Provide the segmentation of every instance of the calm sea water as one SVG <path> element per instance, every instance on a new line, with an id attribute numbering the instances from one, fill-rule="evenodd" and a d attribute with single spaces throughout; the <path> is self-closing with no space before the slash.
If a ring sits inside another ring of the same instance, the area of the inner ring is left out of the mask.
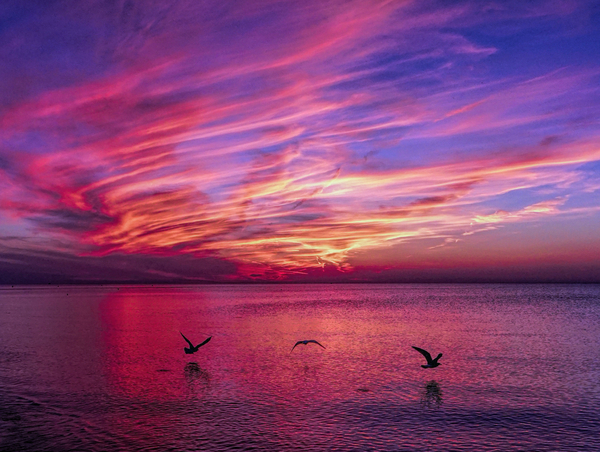
<path id="1" fill-rule="evenodd" d="M 0 450 L 65 451 L 211 450 L 330 451 L 400 450 L 471 451 L 600 451 L 600 285 L 309 285 L 223 286 L 0 287 Z M 412 344 L 443 355 L 439 368 L 421 369 L 425 361 Z M 198 353 L 186 356 L 180 330 L 195 343 L 214 337 Z M 326 349 L 310 344 L 290 351 L 296 340 L 317 339 Z"/>

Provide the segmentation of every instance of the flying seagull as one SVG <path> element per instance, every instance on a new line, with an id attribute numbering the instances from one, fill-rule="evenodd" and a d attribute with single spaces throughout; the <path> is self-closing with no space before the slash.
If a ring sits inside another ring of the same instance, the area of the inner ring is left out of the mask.
<path id="1" fill-rule="evenodd" d="M 189 348 L 185 347 L 184 348 L 185 353 L 188 354 L 192 354 L 198 351 L 200 347 L 201 347 L 206 344 L 211 340 L 212 336 L 211 336 L 203 342 L 196 346 L 193 345 L 189 339 L 187 339 L 180 331 L 180 333 L 189 345 Z"/>
<path id="2" fill-rule="evenodd" d="M 325 349 L 325 347 L 315 340 L 304 340 L 302 341 L 298 341 L 293 347 L 291 351 L 293 351 L 296 346 L 302 344 L 306 345 L 309 343 L 314 343 Z"/>
<path id="3" fill-rule="evenodd" d="M 442 353 L 441 353 L 434 359 L 433 360 L 430 354 L 430 353 L 423 349 L 413 346 L 411 346 L 425 357 L 427 361 L 427 365 L 421 365 L 422 368 L 434 368 L 440 365 L 442 364 L 437 361 L 442 357 Z"/>

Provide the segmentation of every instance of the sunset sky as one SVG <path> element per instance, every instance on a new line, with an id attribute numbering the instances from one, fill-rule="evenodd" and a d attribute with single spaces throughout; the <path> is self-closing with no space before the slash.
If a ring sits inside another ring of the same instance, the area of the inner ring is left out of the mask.
<path id="1" fill-rule="evenodd" d="M 308 1 L 170 1 L 2 1 L 0 11 L 0 284 L 26 283 L 132 281 L 144 282 L 343 281 L 529 281 L 600 282 L 600 7 L 598 1 Z"/>

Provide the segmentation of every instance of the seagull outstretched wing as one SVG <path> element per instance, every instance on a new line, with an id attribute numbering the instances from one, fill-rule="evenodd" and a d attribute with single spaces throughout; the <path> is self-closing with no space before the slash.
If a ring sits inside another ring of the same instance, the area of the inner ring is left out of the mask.
<path id="1" fill-rule="evenodd" d="M 304 341 L 298 341 L 293 347 L 290 353 L 293 351 L 296 346 L 304 343 Z"/>
<path id="2" fill-rule="evenodd" d="M 180 332 L 180 333 L 187 343 L 189 344 L 190 348 L 194 348 L 194 347 L 190 340 L 185 337 L 181 331 Z"/>
<path id="3" fill-rule="evenodd" d="M 197 346 L 194 348 L 199 348 L 206 344 L 211 340 L 212 336 L 211 336 Z"/>
<path id="4" fill-rule="evenodd" d="M 302 344 L 306 345 L 309 343 L 314 343 L 325 349 L 325 347 L 321 344 L 315 340 L 303 340 L 296 342 L 296 343 L 293 347 L 290 353 L 293 351 L 296 346 Z"/>
<path id="5" fill-rule="evenodd" d="M 309 340 L 305 342 L 310 343 L 314 343 L 320 346 L 325 349 L 325 347 L 321 344 L 315 340 Z"/>
<path id="6" fill-rule="evenodd" d="M 413 346 L 412 347 L 423 355 L 427 361 L 427 362 L 429 365 L 433 364 L 433 360 L 430 354 L 430 353 L 423 349 Z"/>

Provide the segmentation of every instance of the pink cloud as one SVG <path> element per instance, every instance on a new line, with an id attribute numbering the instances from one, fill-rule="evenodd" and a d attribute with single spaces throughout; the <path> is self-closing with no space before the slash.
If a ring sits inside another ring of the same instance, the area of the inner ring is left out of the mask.
<path id="1" fill-rule="evenodd" d="M 475 74 L 455 68 L 475 65 L 500 53 L 498 47 L 469 40 L 458 25 L 478 27 L 491 13 L 510 18 L 560 16 L 537 7 L 443 5 L 429 9 L 416 2 L 325 2 L 284 4 L 264 2 L 216 5 L 217 11 L 190 1 L 171 6 L 149 5 L 130 17 L 118 8 L 90 18 L 90 27 L 126 30 L 94 41 L 98 53 L 108 52 L 111 65 L 99 76 L 64 85 L 50 86 L 2 108 L 0 132 L 6 162 L 0 159 L 0 208 L 3 214 L 26 224 L 30 233 L 61 238 L 80 256 L 109 256 L 114 253 L 174 256 L 183 254 L 231 261 L 246 278 L 279 278 L 333 268 L 346 273 L 355 254 L 430 240 L 423 250 L 459 247 L 475 232 L 494 232 L 493 224 L 537 221 L 576 210 L 567 203 L 571 192 L 594 193 L 594 185 L 577 170 L 577 166 L 600 160 L 597 131 L 583 127 L 564 127 L 584 110 L 594 113 L 594 105 L 584 107 L 583 99 L 593 92 L 597 69 L 560 68 L 537 75 L 484 77 L 482 68 Z M 517 191 L 535 190 L 547 200 L 506 212 L 493 206 L 499 197 Z M 81 5 L 65 15 L 77 22 L 88 13 Z M 469 155 L 459 153 L 475 143 L 479 147 Z M 481 228 L 470 230 L 471 222 L 480 223 Z"/>

